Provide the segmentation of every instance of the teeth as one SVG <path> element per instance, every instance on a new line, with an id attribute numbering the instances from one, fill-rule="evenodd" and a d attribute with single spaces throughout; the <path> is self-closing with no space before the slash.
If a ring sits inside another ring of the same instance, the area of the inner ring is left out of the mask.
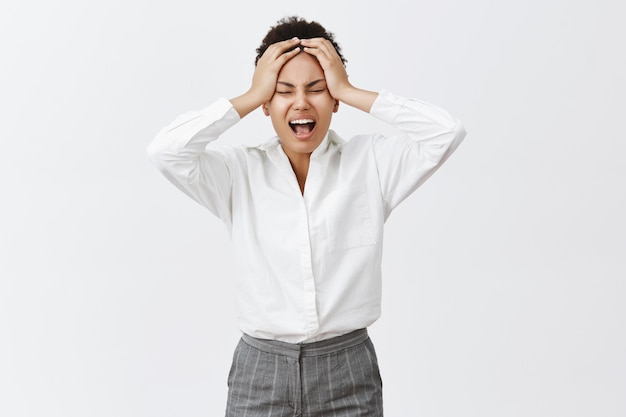
<path id="1" fill-rule="evenodd" d="M 296 119 L 298 120 L 294 120 L 288 123 L 292 124 L 305 124 L 314 123 L 314 120 L 308 119 Z"/>

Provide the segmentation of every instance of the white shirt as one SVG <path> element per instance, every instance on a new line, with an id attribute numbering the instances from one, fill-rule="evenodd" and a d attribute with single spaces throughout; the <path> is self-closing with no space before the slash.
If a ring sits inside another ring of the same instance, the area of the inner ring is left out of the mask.
<path id="1" fill-rule="evenodd" d="M 430 176 L 456 148 L 465 136 L 464 128 L 444 110 L 422 101 L 405 99 L 384 91 L 377 98 L 369 114 L 398 127 L 397 137 L 384 137 L 378 134 L 358 136 L 347 142 L 341 140 L 332 129 L 311 156 L 304 194 L 300 189 L 294 173 L 277 137 L 262 145 L 250 147 L 241 145 L 213 143 L 223 132 L 237 123 L 241 119 L 228 100 L 222 98 L 204 110 L 183 115 L 159 133 L 147 150 L 151 160 L 172 183 L 216 215 L 226 224 L 232 239 L 239 269 L 236 294 L 240 313 L 238 322 L 240 330 L 254 337 L 297 343 L 321 340 L 369 326 L 380 317 L 383 225 L 392 210 Z"/>

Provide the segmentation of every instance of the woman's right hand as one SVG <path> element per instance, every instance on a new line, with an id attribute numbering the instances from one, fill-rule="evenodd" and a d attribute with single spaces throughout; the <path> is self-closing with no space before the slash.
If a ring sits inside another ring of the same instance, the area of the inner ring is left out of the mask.
<path id="1" fill-rule="evenodd" d="M 259 59 L 254 72 L 251 87 L 247 92 L 240 96 L 230 100 L 236 110 L 242 118 L 249 113 L 271 99 L 275 91 L 278 75 L 284 64 L 299 53 L 302 48 L 293 48 L 300 44 L 300 39 L 295 38 L 271 44 Z"/>

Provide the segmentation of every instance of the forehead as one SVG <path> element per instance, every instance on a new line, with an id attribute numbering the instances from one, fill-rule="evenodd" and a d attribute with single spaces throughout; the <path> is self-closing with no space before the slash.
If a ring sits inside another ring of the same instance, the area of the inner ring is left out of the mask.
<path id="1" fill-rule="evenodd" d="M 288 61 L 282 68 L 278 75 L 278 81 L 288 82 L 295 85 L 308 83 L 312 81 L 325 78 L 324 73 L 316 57 L 304 52 L 300 52 L 300 53 Z"/>

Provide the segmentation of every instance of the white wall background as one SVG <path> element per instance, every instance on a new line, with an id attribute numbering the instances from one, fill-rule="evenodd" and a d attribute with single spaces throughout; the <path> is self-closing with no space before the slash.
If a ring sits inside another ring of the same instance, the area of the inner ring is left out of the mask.
<path id="1" fill-rule="evenodd" d="M 238 336 L 232 304 L 233 259 L 225 229 L 211 214 L 176 190 L 147 161 L 144 150 L 158 129 L 182 112 L 206 106 L 219 96 L 233 97 L 248 89 L 256 48 L 269 26 L 284 15 L 295 14 L 318 20 L 335 33 L 346 54 L 352 82 L 367 89 L 387 89 L 440 104 L 464 122 L 469 137 L 447 164 L 393 214 L 388 223 L 384 261 L 385 283 L 383 317 L 371 329 L 382 367 L 387 416 L 619 417 L 626 415 L 626 238 L 626 123 L 626 30 L 617 0 L 437 1 L 282 1 L 242 2 L 110 0 L 106 2 L 3 0 L 0 12 L 0 416 L 126 417 L 223 416 L 228 368 Z M 258 111 L 227 133 L 225 140 L 260 141 L 273 134 L 270 123 Z M 333 127 L 344 136 L 388 128 L 345 106 L 336 116 Z"/>

